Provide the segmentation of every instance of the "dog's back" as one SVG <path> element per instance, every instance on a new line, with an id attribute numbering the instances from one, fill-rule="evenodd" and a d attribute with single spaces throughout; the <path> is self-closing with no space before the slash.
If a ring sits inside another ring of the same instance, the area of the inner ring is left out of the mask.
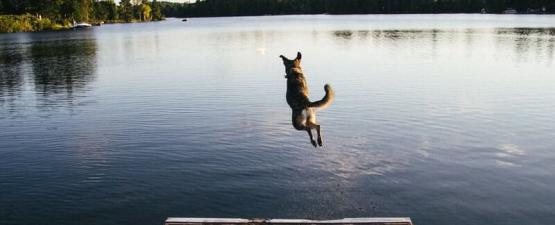
<path id="1" fill-rule="evenodd" d="M 306 108 L 310 102 L 308 96 L 308 86 L 304 77 L 302 73 L 302 70 L 298 69 L 292 69 L 287 76 L 287 85 L 286 100 L 290 107 L 294 110 L 302 110 Z"/>

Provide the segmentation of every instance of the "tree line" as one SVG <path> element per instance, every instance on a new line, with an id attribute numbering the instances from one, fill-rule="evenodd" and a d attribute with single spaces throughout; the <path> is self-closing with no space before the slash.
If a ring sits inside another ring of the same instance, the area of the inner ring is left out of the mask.
<path id="1" fill-rule="evenodd" d="M 56 23 L 63 24 L 73 20 L 78 22 L 85 21 L 124 22 L 141 21 L 160 20 L 164 18 L 161 10 L 160 3 L 156 0 L 121 0 L 119 6 L 112 0 L 0 0 L 0 14 L 7 15 L 20 15 L 29 14 L 40 19 L 45 18 L 50 20 Z"/>
<path id="2" fill-rule="evenodd" d="M 551 0 L 198 0 L 193 3 L 173 3 L 165 2 L 161 3 L 162 13 L 169 17 L 201 17 L 224 16 L 280 15 L 289 14 L 387 14 L 410 13 L 501 13 L 508 9 L 513 9 L 520 13 L 555 13 L 555 1 Z"/>

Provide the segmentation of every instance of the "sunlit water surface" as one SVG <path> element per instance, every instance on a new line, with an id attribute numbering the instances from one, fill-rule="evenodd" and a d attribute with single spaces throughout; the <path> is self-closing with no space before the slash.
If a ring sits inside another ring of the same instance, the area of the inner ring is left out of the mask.
<path id="1" fill-rule="evenodd" d="M 342 16 L 313 16 L 244 17 L 236 18 L 194 18 L 185 23 L 175 19 L 153 23 L 110 25 L 79 31 L 9 34 L 0 34 L 0 224 L 161 224 L 167 216 L 275 218 L 411 217 L 417 225 L 458 224 L 548 224 L 555 220 L 555 16 L 464 15 Z M 278 55 L 295 56 L 297 49 L 303 53 L 303 66 L 314 101 L 324 96 L 323 85 L 330 82 L 337 95 L 332 107 L 317 114 L 323 129 L 325 148 L 316 149 L 310 145 L 306 132 L 295 131 L 290 123 L 290 110 L 285 100 L 284 70 Z"/>

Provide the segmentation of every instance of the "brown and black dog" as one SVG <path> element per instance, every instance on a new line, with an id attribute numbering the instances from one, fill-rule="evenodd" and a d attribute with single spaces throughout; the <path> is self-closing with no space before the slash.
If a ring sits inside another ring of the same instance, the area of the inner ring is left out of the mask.
<path id="1" fill-rule="evenodd" d="M 326 93 L 322 100 L 312 102 L 309 100 L 308 95 L 309 90 L 302 70 L 300 65 L 302 56 L 299 51 L 295 59 L 291 60 L 282 55 L 279 56 L 283 61 L 285 68 L 287 84 L 286 100 L 292 110 L 292 123 L 294 128 L 298 130 L 304 130 L 308 132 L 312 145 L 315 147 L 323 145 L 323 142 L 320 125 L 316 121 L 316 110 L 328 107 L 332 102 L 334 98 L 334 93 L 331 87 L 327 83 L 324 87 Z M 316 142 L 313 137 L 311 129 L 316 129 L 318 137 Z"/>

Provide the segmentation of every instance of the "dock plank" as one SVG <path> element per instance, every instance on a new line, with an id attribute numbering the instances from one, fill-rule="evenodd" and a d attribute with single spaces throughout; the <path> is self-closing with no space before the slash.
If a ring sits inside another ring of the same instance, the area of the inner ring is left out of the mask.
<path id="1" fill-rule="evenodd" d="M 323 225 L 413 225 L 413 224 L 410 218 L 401 217 L 391 218 L 392 217 L 384 218 L 380 218 L 376 217 L 372 218 L 347 218 L 335 220 L 318 220 L 296 219 L 253 219 L 231 218 L 193 218 L 171 217 L 165 221 L 165 225 L 239 225 L 243 224 L 254 225 Z"/>

